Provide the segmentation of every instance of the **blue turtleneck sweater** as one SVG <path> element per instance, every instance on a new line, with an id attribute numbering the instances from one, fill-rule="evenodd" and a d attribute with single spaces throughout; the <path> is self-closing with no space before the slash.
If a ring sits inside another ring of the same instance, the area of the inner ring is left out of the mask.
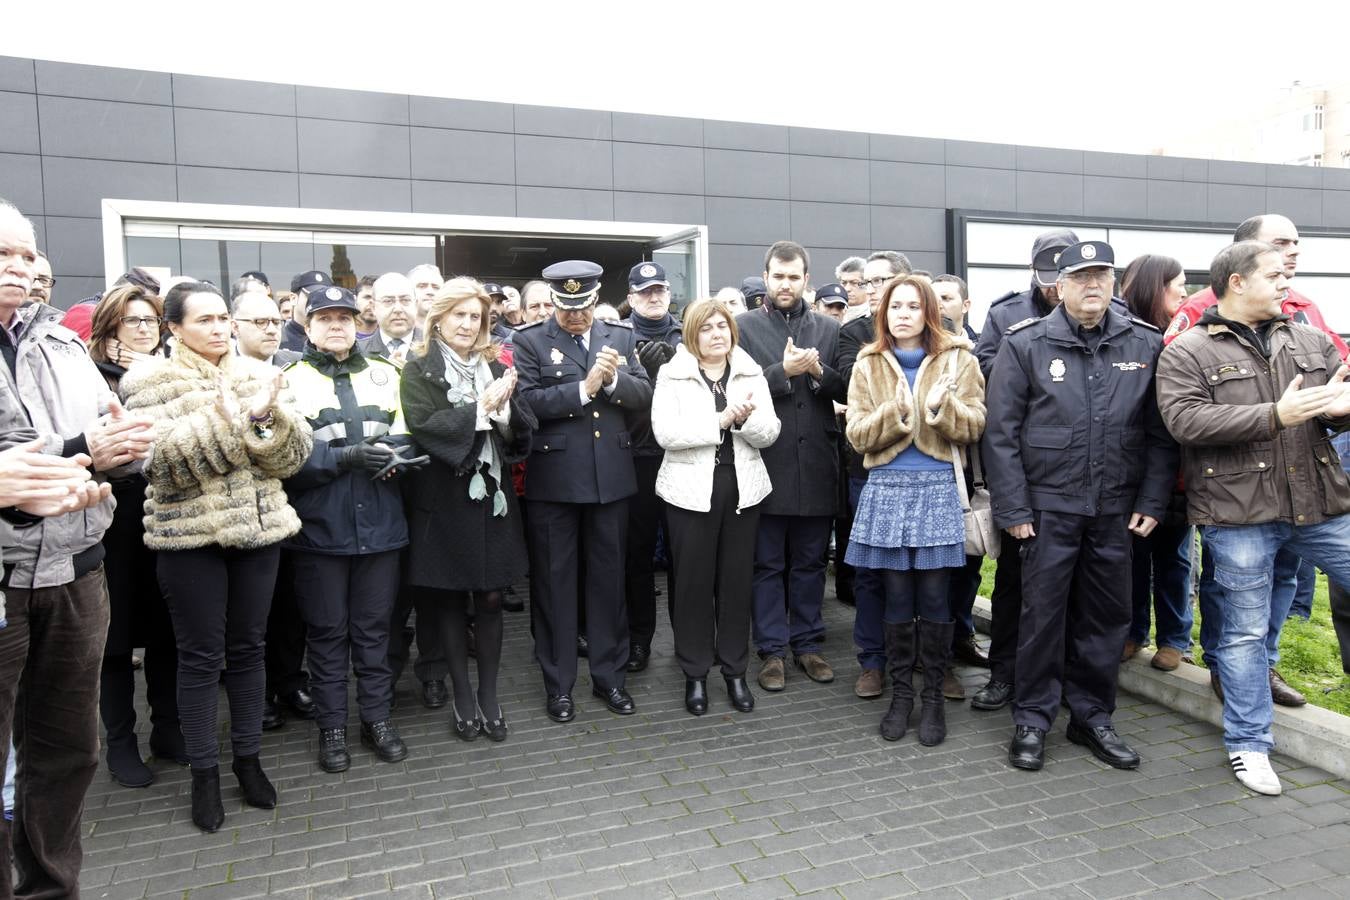
<path id="1" fill-rule="evenodd" d="M 912 443 L 891 461 L 877 468 L 894 470 L 927 471 L 941 470 L 951 467 L 951 460 L 938 460 L 921 451 Z M 919 369 L 926 355 L 925 350 L 921 347 L 911 350 L 895 349 L 893 352 L 902 369 L 912 394 Z M 916 417 L 922 415 L 922 398 L 914 397 L 915 407 L 911 415 Z"/>

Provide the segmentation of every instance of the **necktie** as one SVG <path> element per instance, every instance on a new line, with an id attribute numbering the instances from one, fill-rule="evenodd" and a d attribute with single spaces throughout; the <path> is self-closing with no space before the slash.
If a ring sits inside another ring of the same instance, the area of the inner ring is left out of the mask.
<path id="1" fill-rule="evenodd" d="M 578 334 L 573 334 L 572 337 L 584 356 L 587 355 L 587 348 L 582 336 Z"/>
<path id="2" fill-rule="evenodd" d="M 403 341 L 400 339 L 394 339 L 390 341 L 389 350 L 391 360 L 400 363 L 404 362 Z"/>

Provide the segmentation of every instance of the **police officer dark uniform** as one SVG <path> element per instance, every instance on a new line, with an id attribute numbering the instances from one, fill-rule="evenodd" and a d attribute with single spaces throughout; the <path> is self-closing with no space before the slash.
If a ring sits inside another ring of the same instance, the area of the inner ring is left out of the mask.
<path id="1" fill-rule="evenodd" d="M 1070 709 L 1068 740 L 1087 746 L 1099 759 L 1117 768 L 1136 768 L 1140 758 L 1112 729 L 1119 658 L 1131 617 L 1131 534 L 1148 534 L 1166 510 L 1176 473 L 1178 449 L 1159 416 L 1154 390 L 1155 365 L 1162 347 L 1160 330 L 1113 305 L 1114 253 L 1106 242 L 1087 241 L 1064 248 L 1059 259 L 1059 305 L 1051 314 L 1011 326 L 998 352 L 987 391 L 988 423 L 982 447 L 996 524 L 1023 541 L 1022 604 L 1013 705 L 1015 732 L 1008 754 L 1013 767 L 1036 770 L 1043 766 L 1045 735 L 1054 722 L 1063 695 Z"/>
<path id="2" fill-rule="evenodd" d="M 649 410 L 653 390 L 637 354 L 632 328 L 595 319 L 593 311 L 603 269 L 586 261 L 563 261 L 543 271 L 555 305 L 555 316 L 516 331 L 514 362 L 518 375 L 517 391 L 539 419 L 526 469 L 531 573 L 531 614 L 536 654 L 545 682 L 548 716 L 563 723 L 576 717 L 572 694 L 577 674 L 577 613 L 578 561 L 584 559 L 590 670 L 593 691 L 615 714 L 632 714 L 636 707 L 624 687 L 629 645 L 624 578 L 628 500 L 637 490 L 627 412 Z"/>
<path id="3" fill-rule="evenodd" d="M 284 544 L 292 553 L 296 599 L 307 628 L 308 655 L 320 734 L 319 766 L 327 772 L 341 772 L 351 764 L 346 745 L 348 664 L 356 671 L 362 742 L 388 763 L 402 760 L 408 753 L 390 717 L 393 678 L 388 659 L 390 617 L 399 583 L 399 552 L 409 541 L 401 493 L 395 477 L 400 473 L 395 450 L 411 443 L 400 411 L 399 370 L 386 359 L 364 356 L 355 344 L 356 300 L 348 290 L 333 286 L 309 294 L 308 341 L 302 360 L 285 369 L 298 408 L 315 432 L 314 447 L 302 469 L 284 483 L 290 502 L 302 521 L 301 531 Z"/>
<path id="4" fill-rule="evenodd" d="M 1056 284 L 1058 276 L 1057 258 L 1064 249 L 1079 241 L 1073 231 L 1057 229 L 1042 233 L 1034 240 L 1031 257 L 1032 280 L 1028 291 L 1008 293 L 992 302 L 974 350 L 988 385 L 995 358 L 1008 329 L 1016 324 L 1039 318 L 1052 312 L 1059 301 Z M 999 710 L 1012 699 L 1022 597 L 1020 542 L 1004 534 L 991 597 L 990 645 L 988 650 L 989 680 L 971 699 L 972 709 Z"/>
<path id="5" fill-rule="evenodd" d="M 320 270 L 312 270 L 294 276 L 291 282 L 291 292 L 296 295 L 294 303 L 301 310 L 306 310 L 307 295 L 316 288 L 329 286 L 333 284 L 331 277 L 327 273 Z M 294 316 L 283 326 L 279 347 L 284 350 L 302 352 L 307 338 L 303 313 L 298 321 Z"/>
<path id="6" fill-rule="evenodd" d="M 652 433 L 649 408 L 628 413 L 639 490 L 629 501 L 628 547 L 626 563 L 626 593 L 630 638 L 628 672 L 639 672 L 647 667 L 656 626 L 656 596 L 654 558 L 658 530 L 664 522 L 664 505 L 656 493 L 656 479 L 665 454 Z M 682 342 L 681 323 L 670 311 L 670 287 L 664 267 L 654 262 L 641 262 L 631 268 L 628 278 L 628 303 L 632 311 L 627 321 L 633 331 L 638 358 L 654 386 L 660 368 L 674 357 L 676 348 Z M 667 599 L 674 604 L 673 566 L 668 574 Z"/>

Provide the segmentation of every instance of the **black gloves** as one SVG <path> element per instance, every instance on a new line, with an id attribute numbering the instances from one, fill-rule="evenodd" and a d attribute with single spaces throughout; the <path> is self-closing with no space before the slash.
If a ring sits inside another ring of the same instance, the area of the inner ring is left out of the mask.
<path id="1" fill-rule="evenodd" d="M 403 446 L 395 447 L 388 461 L 385 465 L 371 476 L 372 481 L 391 475 L 399 475 L 406 469 L 422 468 L 430 463 L 430 457 L 426 454 L 415 457 L 407 458 L 401 454 L 409 448 Z"/>
<path id="2" fill-rule="evenodd" d="M 369 440 L 357 444 L 339 449 L 337 460 L 339 467 L 345 470 L 378 473 L 395 455 L 393 448 L 386 444 L 375 443 Z"/>
<path id="3" fill-rule="evenodd" d="M 664 341 L 649 341 L 637 350 L 637 354 L 639 361 L 643 366 L 654 385 L 659 368 L 674 357 L 676 351 L 672 345 Z"/>

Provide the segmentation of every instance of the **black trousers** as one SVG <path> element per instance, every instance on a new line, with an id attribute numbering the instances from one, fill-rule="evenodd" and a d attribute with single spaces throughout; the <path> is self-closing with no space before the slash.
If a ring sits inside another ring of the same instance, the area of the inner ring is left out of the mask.
<path id="1" fill-rule="evenodd" d="M 1014 687 L 1013 722 L 1050 730 L 1063 697 L 1067 701 L 1073 721 L 1089 726 L 1109 725 L 1115 709 L 1120 655 L 1131 620 L 1132 542 L 1125 513 L 1091 517 L 1045 511 L 1034 514 L 1035 537 L 1023 543 L 1023 602 Z"/>
<path id="2" fill-rule="evenodd" d="M 532 500 L 530 506 L 531 619 L 536 653 L 548 694 L 572 693 L 578 669 L 576 648 L 578 576 L 578 561 L 585 561 L 584 595 L 587 612 L 586 632 L 589 640 L 589 669 L 593 685 L 604 690 L 624 686 L 629 649 L 629 631 L 624 593 L 624 569 L 628 504 L 627 499 L 605 504 L 574 504 Z"/>
<path id="3" fill-rule="evenodd" d="M 673 623 L 675 656 L 687 678 L 704 678 L 715 661 L 725 676 L 743 676 L 748 664 L 754 551 L 759 518 L 759 506 L 737 511 L 739 497 L 734 466 L 720 465 L 715 468 L 710 510 L 702 513 L 669 505 L 667 511 L 669 541 L 676 573 L 673 591 Z"/>
<path id="4" fill-rule="evenodd" d="M 225 672 L 233 753 L 237 757 L 259 754 L 265 684 L 264 637 L 279 564 L 280 549 L 277 545 L 245 550 L 211 545 L 197 549 L 158 552 L 157 566 L 160 585 L 168 603 L 179 647 L 178 695 L 181 729 L 192 768 L 208 768 L 218 765 L 218 693 L 221 671 Z"/>
<path id="5" fill-rule="evenodd" d="M 663 457 L 659 456 L 634 456 L 634 462 L 638 486 L 637 494 L 628 499 L 628 526 L 625 580 L 630 642 L 649 648 L 656 630 L 656 591 L 654 559 L 658 530 L 666 519 L 665 504 L 656 494 L 656 480 Z M 667 591 L 673 591 L 674 571 L 668 577 Z"/>
<path id="6" fill-rule="evenodd" d="M 413 641 L 415 636 L 418 654 L 413 666 L 415 676 L 419 682 L 442 681 L 447 677 L 448 669 L 441 633 L 442 629 L 440 607 L 432 591 L 402 582 L 397 591 L 391 615 L 389 647 L 389 661 L 395 684 L 404 671 Z M 413 625 L 408 624 L 414 609 L 417 615 Z"/>
<path id="7" fill-rule="evenodd" d="M 19 767 L 15 790 L 13 824 L 0 817 L 0 897 L 64 897 L 77 895 L 82 856 L 81 819 L 86 793 L 97 771 L 99 739 L 98 713 L 99 675 L 109 616 L 103 570 L 101 566 L 63 586 L 37 589 L 5 589 L 7 626 L 0 630 L 0 772 L 7 759 L 11 729 Z M 12 884 L 11 848 L 19 882 Z"/>
<path id="8" fill-rule="evenodd" d="M 357 699 L 361 722 L 376 722 L 389 718 L 394 681 L 388 657 L 391 616 L 399 582 L 399 550 L 385 552 L 352 556 L 339 556 L 293 551 L 295 593 L 306 627 L 312 690 L 317 707 L 317 723 L 320 728 L 333 728 L 347 725 L 347 673 L 350 664 L 357 678 Z"/>
<path id="9" fill-rule="evenodd" d="M 301 617 L 294 591 L 294 577 L 290 551 L 282 551 L 265 636 L 266 693 L 269 698 L 308 688 L 308 677 L 303 667 L 306 642 L 305 625 Z"/>
<path id="10" fill-rule="evenodd" d="M 1022 549 L 1025 542 L 1003 533 L 1002 538 L 1002 549 L 996 564 L 995 580 L 991 598 L 990 646 L 988 652 L 991 680 L 1015 684 L 1016 667 L 1023 599 L 1023 574 Z"/>

